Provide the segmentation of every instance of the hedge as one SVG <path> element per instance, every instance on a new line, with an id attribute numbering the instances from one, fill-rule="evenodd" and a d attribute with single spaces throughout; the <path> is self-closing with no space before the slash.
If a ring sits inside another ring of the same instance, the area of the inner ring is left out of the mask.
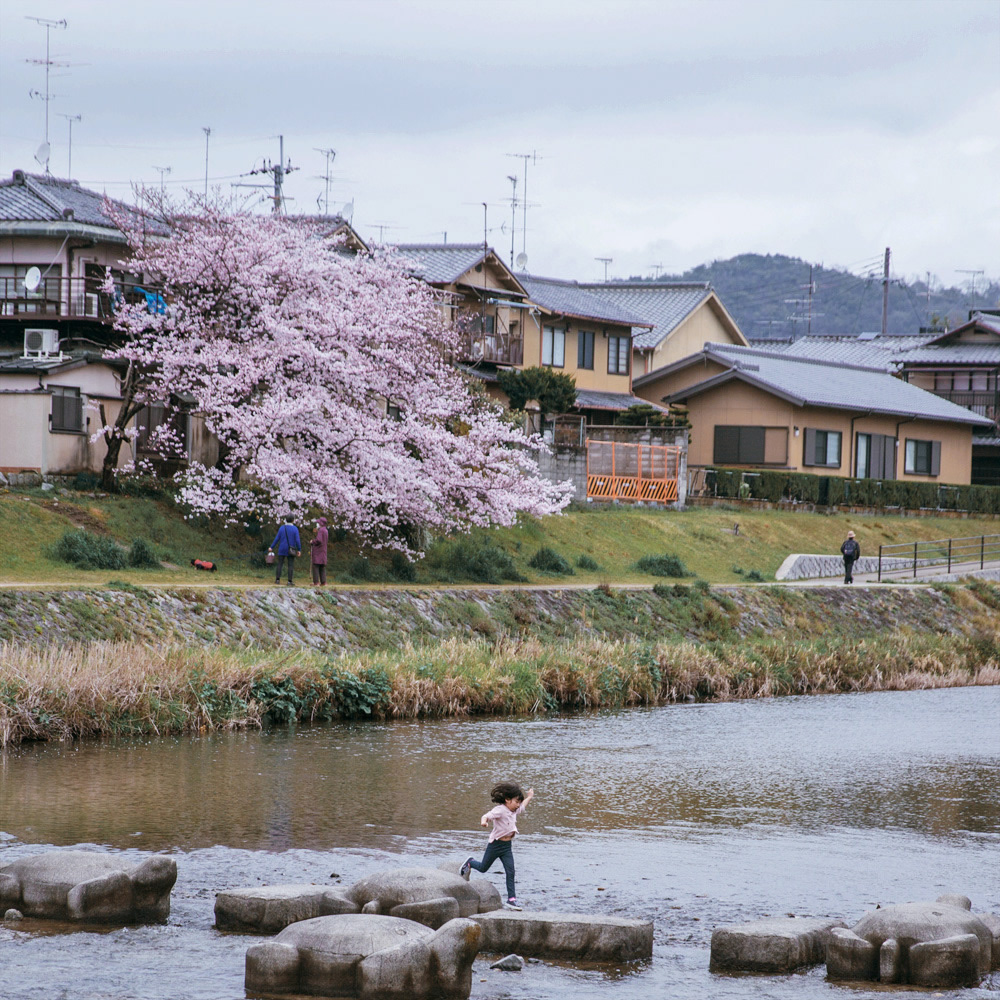
<path id="1" fill-rule="evenodd" d="M 773 502 L 788 501 L 826 505 L 844 504 L 882 509 L 889 508 L 918 509 L 923 508 L 960 510 L 975 513 L 1000 513 L 1000 487 L 972 485 L 954 485 L 911 481 L 844 478 L 771 470 L 708 469 L 708 483 L 718 497 L 739 498 L 744 480 L 749 488 L 749 497 Z"/>

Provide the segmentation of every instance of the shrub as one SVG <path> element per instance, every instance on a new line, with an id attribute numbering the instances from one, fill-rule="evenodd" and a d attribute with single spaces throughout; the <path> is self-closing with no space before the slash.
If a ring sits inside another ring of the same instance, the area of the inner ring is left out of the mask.
<path id="1" fill-rule="evenodd" d="M 373 578 L 372 567 L 370 561 L 367 557 L 357 556 L 350 563 L 348 567 L 348 575 L 353 579 L 359 581 L 369 581 Z"/>
<path id="2" fill-rule="evenodd" d="M 594 572 L 600 570 L 600 565 L 593 558 L 586 554 L 582 554 L 578 558 L 576 563 L 577 567 L 583 570 Z"/>
<path id="3" fill-rule="evenodd" d="M 489 539 L 473 536 L 440 543 L 433 548 L 427 557 L 427 564 L 437 577 L 449 582 L 468 581 L 487 583 L 500 583 L 504 581 L 524 582 L 526 578 L 519 572 L 512 556 Z"/>
<path id="4" fill-rule="evenodd" d="M 745 578 L 747 581 L 758 582 L 763 582 L 764 576 L 756 569 L 751 569 L 746 574 Z"/>
<path id="5" fill-rule="evenodd" d="M 75 477 L 73 481 L 73 489 L 80 491 L 92 491 L 96 489 L 100 482 L 99 478 L 94 474 L 90 472 L 80 472 Z"/>
<path id="6" fill-rule="evenodd" d="M 141 536 L 133 541 L 128 553 L 128 565 L 133 568 L 160 568 L 160 562 L 151 544 Z"/>
<path id="7" fill-rule="evenodd" d="M 550 368 L 537 366 L 519 370 L 499 370 L 497 374 L 499 387 L 508 395 L 510 409 L 515 410 L 523 410 L 527 401 L 533 399 L 538 401 L 543 413 L 565 413 L 576 404 L 576 390 L 575 379 L 569 374 L 554 371 Z"/>
<path id="8" fill-rule="evenodd" d="M 82 569 L 109 569 L 116 570 L 125 568 L 127 564 L 126 552 L 110 538 L 96 535 L 81 529 L 66 532 L 54 546 L 52 552 L 54 558 Z"/>
<path id="9" fill-rule="evenodd" d="M 566 559 L 549 547 L 541 547 L 529 560 L 529 566 L 543 572 L 564 575 L 573 575 L 574 571 Z"/>
<path id="10" fill-rule="evenodd" d="M 401 582 L 414 582 L 417 577 L 417 571 L 415 565 L 401 553 L 394 552 L 391 559 L 390 570 L 390 576 L 395 580 Z"/>
<path id="11" fill-rule="evenodd" d="M 662 555 L 649 555 L 641 557 L 635 564 L 635 568 L 641 572 L 656 576 L 669 577 L 684 577 L 692 575 L 688 570 L 682 560 L 674 554 L 667 553 Z"/>

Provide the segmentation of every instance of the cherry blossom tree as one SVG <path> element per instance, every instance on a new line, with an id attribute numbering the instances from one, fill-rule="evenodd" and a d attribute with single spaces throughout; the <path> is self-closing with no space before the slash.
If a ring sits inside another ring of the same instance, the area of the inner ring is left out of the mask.
<path id="1" fill-rule="evenodd" d="M 545 447 L 537 437 L 526 437 L 449 362 L 459 346 L 456 333 L 444 325 L 431 288 L 408 273 L 405 262 L 390 252 L 353 255 L 316 225 L 200 205 L 196 212 L 180 215 L 153 194 L 154 212 L 172 231 L 171 238 L 151 238 L 134 214 L 115 217 L 132 247 L 127 267 L 161 290 L 170 306 L 161 314 L 142 304 L 123 305 L 115 319 L 121 345 L 111 355 L 141 373 L 137 402 L 190 397 L 221 445 L 216 466 L 192 465 L 179 475 L 179 499 L 195 512 L 217 514 L 234 523 L 316 509 L 371 543 L 415 554 L 413 528 L 441 532 L 513 523 L 520 511 L 540 516 L 562 510 L 573 491 L 570 483 L 554 484 L 539 476 L 535 453 Z"/>

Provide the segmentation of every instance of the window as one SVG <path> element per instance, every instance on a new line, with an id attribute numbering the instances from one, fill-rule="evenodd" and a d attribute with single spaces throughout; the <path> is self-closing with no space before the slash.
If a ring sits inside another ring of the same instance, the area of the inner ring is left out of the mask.
<path id="1" fill-rule="evenodd" d="M 62 286 L 61 277 L 61 266 L 56 264 L 48 264 L 43 261 L 36 265 L 26 264 L 0 264 L 0 314 L 5 315 L 46 313 L 57 314 L 61 311 Z M 33 266 L 38 267 L 42 277 L 37 287 L 29 291 L 23 283 L 27 273 Z"/>
<path id="2" fill-rule="evenodd" d="M 856 437 L 856 451 L 855 474 L 858 478 L 871 478 L 885 480 L 892 480 L 896 478 L 896 439 L 891 435 L 886 435 L 867 433 L 859 433 Z"/>
<path id="3" fill-rule="evenodd" d="M 969 391 L 970 387 L 970 379 L 971 373 L 967 371 L 957 371 L 953 373 L 953 391 Z"/>
<path id="4" fill-rule="evenodd" d="M 977 370 L 972 373 L 972 380 L 971 382 L 973 391 L 987 391 L 989 387 L 988 384 L 988 372 L 981 370 Z"/>
<path id="5" fill-rule="evenodd" d="M 631 338 L 627 335 L 622 336 L 608 336 L 608 374 L 628 374 L 631 349 Z"/>
<path id="6" fill-rule="evenodd" d="M 808 466 L 839 467 L 841 463 L 841 450 L 842 434 L 838 431 L 831 431 L 806 428 L 805 433 L 803 465 Z"/>
<path id="7" fill-rule="evenodd" d="M 714 430 L 714 449 L 713 462 L 717 464 L 782 465 L 787 463 L 787 451 L 788 429 L 783 427 L 717 425 Z"/>
<path id="8" fill-rule="evenodd" d="M 934 441 L 911 439 L 906 439 L 905 448 L 904 470 L 906 474 L 936 476 L 940 474 L 940 441 Z"/>
<path id="9" fill-rule="evenodd" d="M 937 372 L 934 377 L 934 390 L 936 393 L 941 392 L 950 392 L 952 388 L 952 376 L 950 372 Z"/>
<path id="10" fill-rule="evenodd" d="M 79 432 L 83 430 L 82 400 L 79 387 L 51 386 L 52 396 L 52 405 L 50 421 L 50 431 Z"/>
<path id="11" fill-rule="evenodd" d="M 401 409 L 399 405 L 388 402 L 386 404 L 386 417 L 395 421 L 401 421 L 402 419 Z"/>
<path id="12" fill-rule="evenodd" d="M 187 457 L 188 439 L 188 413 L 174 405 L 168 406 L 162 403 L 155 403 L 145 406 L 136 416 L 136 426 L 139 432 L 136 439 L 135 447 L 137 453 L 154 456 L 160 458 L 183 459 Z"/>
<path id="13" fill-rule="evenodd" d="M 546 366 L 565 367 L 565 328 L 546 326 L 543 329 L 542 350 L 542 364 Z"/>
<path id="14" fill-rule="evenodd" d="M 594 370 L 594 345 L 595 335 L 593 331 L 586 331 L 580 330 L 577 334 L 578 353 L 577 366 L 580 369 Z"/>

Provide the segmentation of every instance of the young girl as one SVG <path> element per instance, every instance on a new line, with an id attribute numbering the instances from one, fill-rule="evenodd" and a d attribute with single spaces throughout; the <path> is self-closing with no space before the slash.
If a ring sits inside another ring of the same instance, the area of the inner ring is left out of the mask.
<path id="1" fill-rule="evenodd" d="M 533 797 L 533 787 L 525 794 L 518 785 L 510 782 L 500 782 L 490 791 L 490 799 L 497 805 L 481 817 L 481 826 L 487 827 L 492 820 L 493 826 L 481 863 L 470 857 L 462 866 L 459 873 L 467 880 L 471 867 L 482 873 L 487 872 L 498 858 L 501 862 L 506 873 L 507 907 L 514 910 L 521 910 L 516 898 L 515 887 L 515 871 L 511 843 L 517 832 L 516 819 L 524 810 Z"/>

